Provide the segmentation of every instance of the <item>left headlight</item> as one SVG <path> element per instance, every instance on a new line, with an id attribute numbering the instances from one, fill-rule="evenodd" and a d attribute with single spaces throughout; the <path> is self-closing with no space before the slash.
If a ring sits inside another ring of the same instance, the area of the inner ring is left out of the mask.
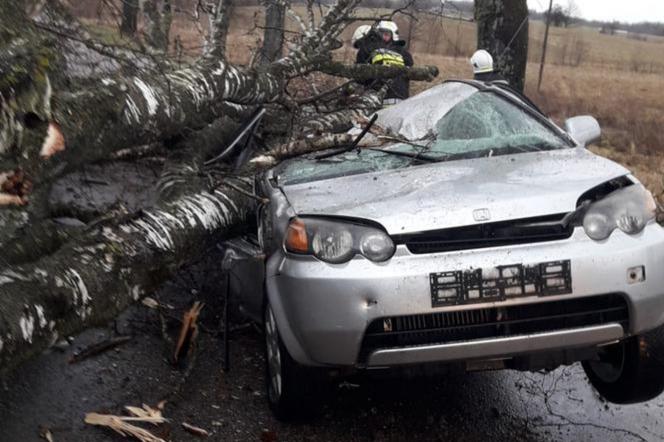
<path id="1" fill-rule="evenodd" d="M 312 255 L 321 260 L 330 263 L 337 264 L 346 262 L 352 259 L 355 255 L 359 254 L 374 262 L 383 262 L 389 260 L 395 252 L 395 245 L 387 233 L 378 228 L 349 222 L 317 218 L 293 218 L 290 222 L 285 237 L 285 249 L 291 253 Z"/>
<path id="2" fill-rule="evenodd" d="M 656 203 L 650 192 L 638 183 L 613 192 L 601 200 L 590 205 L 584 217 L 583 222 L 584 229 L 588 236 L 595 240 L 606 240 L 616 228 L 628 234 L 632 235 L 640 233 L 650 221 L 654 220 L 656 215 Z"/>

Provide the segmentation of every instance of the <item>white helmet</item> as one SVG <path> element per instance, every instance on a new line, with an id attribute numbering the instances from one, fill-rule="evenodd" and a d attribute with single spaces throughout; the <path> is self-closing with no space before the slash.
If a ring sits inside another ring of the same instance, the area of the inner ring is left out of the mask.
<path id="1" fill-rule="evenodd" d="M 396 23 L 392 21 L 380 21 L 376 26 L 376 28 L 380 31 L 389 31 L 392 33 L 393 41 L 397 42 L 401 41 L 399 36 L 398 27 Z"/>
<path id="2" fill-rule="evenodd" d="M 471 58 L 470 62 L 473 67 L 474 74 L 488 73 L 494 71 L 493 62 L 493 58 L 489 52 L 483 49 L 475 52 Z"/>
<path id="3" fill-rule="evenodd" d="M 360 25 L 355 31 L 352 37 L 352 42 L 353 46 L 357 48 L 357 46 L 358 42 L 362 39 L 370 32 L 372 27 L 369 25 Z"/>

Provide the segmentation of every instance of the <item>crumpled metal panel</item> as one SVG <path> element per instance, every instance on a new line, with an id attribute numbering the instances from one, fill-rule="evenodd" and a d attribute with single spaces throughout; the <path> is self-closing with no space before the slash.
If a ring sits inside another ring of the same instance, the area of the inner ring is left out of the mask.
<path id="1" fill-rule="evenodd" d="M 397 105 L 385 109 L 378 112 L 378 124 L 382 127 L 391 129 L 395 134 L 412 141 L 430 137 L 435 131 L 436 123 L 460 102 L 478 92 L 477 88 L 464 83 L 442 83 Z"/>

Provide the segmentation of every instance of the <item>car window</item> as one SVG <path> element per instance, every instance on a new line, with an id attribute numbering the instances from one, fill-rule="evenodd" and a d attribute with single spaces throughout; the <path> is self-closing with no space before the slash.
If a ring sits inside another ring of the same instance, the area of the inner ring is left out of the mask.
<path id="1" fill-rule="evenodd" d="M 280 184 L 286 185 L 415 166 L 421 164 L 424 159 L 436 161 L 450 161 L 468 158 L 487 157 L 570 147 L 568 142 L 547 125 L 507 99 L 491 91 L 480 91 L 469 84 L 452 82 L 437 86 L 400 104 L 379 112 L 378 125 L 405 140 L 400 143 L 386 144 L 379 146 L 382 152 L 367 149 L 355 150 L 323 159 L 316 159 L 316 155 L 288 160 L 278 167 L 276 173 Z M 385 151 L 417 154 L 419 159 L 391 154 Z"/>
<path id="2" fill-rule="evenodd" d="M 501 149 L 507 149 L 509 154 L 516 148 L 522 148 L 529 151 L 540 149 L 553 149 L 569 147 L 566 141 L 558 135 L 551 129 L 519 107 L 492 92 L 483 92 L 471 96 L 453 108 L 435 124 L 435 142 L 431 148 L 432 152 L 442 151 L 448 154 L 458 154 L 492 149 L 495 154 L 500 154 Z"/>
<path id="3" fill-rule="evenodd" d="M 364 173 L 395 169 L 408 166 L 412 159 L 395 156 L 370 150 L 354 151 L 349 152 L 322 160 L 318 160 L 313 157 L 304 157 L 282 163 L 277 175 L 279 183 L 283 185 L 289 185 Z"/>

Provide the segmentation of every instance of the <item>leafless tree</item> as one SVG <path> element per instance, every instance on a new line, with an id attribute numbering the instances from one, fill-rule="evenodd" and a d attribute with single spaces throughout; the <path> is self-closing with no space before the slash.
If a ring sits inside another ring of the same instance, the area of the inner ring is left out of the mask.
<path id="1" fill-rule="evenodd" d="M 526 0 L 475 0 L 475 18 L 477 22 L 478 48 L 487 50 L 493 55 L 496 68 L 509 80 L 510 84 L 520 90 L 524 90 L 528 50 L 528 44 L 529 14 Z"/>
<path id="2" fill-rule="evenodd" d="M 139 8 L 139 0 L 122 0 L 122 18 L 121 25 L 120 29 L 122 34 L 126 36 L 134 36 L 137 31 L 138 16 Z"/>

